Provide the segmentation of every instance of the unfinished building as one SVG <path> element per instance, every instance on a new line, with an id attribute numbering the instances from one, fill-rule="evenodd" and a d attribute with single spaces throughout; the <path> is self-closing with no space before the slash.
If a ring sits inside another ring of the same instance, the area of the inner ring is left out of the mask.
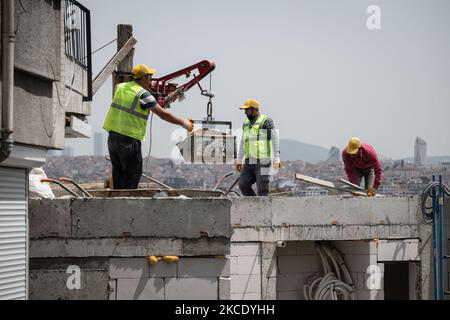
<path id="1" fill-rule="evenodd" d="M 318 248 L 323 245 L 336 248 L 342 257 L 353 283 L 354 299 L 431 299 L 432 271 L 431 226 L 422 221 L 418 198 L 377 198 L 373 199 L 343 196 L 302 198 L 194 198 L 188 199 L 168 198 L 164 199 L 140 198 L 105 198 L 58 200 L 34 200 L 30 202 L 31 243 L 30 252 L 30 299 L 187 299 L 255 300 L 286 299 L 301 300 L 314 295 L 318 288 L 306 289 L 326 272 Z M 149 256 L 179 256 L 178 264 L 160 261 L 156 264 L 149 263 Z M 78 286 L 69 285 L 74 281 L 79 281 Z"/>

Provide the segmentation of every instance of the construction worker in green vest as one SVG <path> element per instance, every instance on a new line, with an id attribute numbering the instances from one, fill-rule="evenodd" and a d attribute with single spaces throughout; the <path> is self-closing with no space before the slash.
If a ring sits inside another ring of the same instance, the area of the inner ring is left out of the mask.
<path id="1" fill-rule="evenodd" d="M 247 118 L 243 125 L 243 136 L 241 142 L 235 167 L 240 172 L 239 187 L 244 196 L 257 196 L 252 186 L 256 181 L 258 196 L 269 196 L 269 187 L 270 177 L 272 173 L 271 168 L 277 170 L 281 168 L 278 130 L 276 130 L 272 119 L 260 113 L 260 102 L 254 99 L 249 99 L 239 108 L 245 111 Z"/>
<path id="2" fill-rule="evenodd" d="M 152 111 L 162 119 L 170 123 L 180 125 L 190 132 L 193 130 L 193 124 L 191 119 L 182 119 L 175 116 L 161 107 L 157 102 L 151 93 L 147 90 L 151 83 L 153 74 L 157 71 L 143 64 L 139 64 L 133 68 L 132 73 L 133 81 L 118 84 L 115 89 L 114 97 L 103 126 L 104 129 L 109 132 L 108 141 L 109 154 L 112 163 L 113 189 L 137 189 L 142 173 L 142 164 L 141 141 L 143 141 L 145 136 L 148 117 Z"/>

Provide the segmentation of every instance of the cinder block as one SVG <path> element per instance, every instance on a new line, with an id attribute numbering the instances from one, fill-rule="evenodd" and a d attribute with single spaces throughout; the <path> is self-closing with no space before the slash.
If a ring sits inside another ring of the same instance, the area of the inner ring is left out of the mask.
<path id="1" fill-rule="evenodd" d="M 261 294 L 257 293 L 241 293 L 237 294 L 231 294 L 231 300 L 261 300 Z"/>
<path id="2" fill-rule="evenodd" d="M 286 274 L 281 274 L 277 276 L 277 291 L 298 291 L 303 289 L 304 284 L 303 273 L 290 273 Z"/>
<path id="3" fill-rule="evenodd" d="M 167 278 L 165 284 L 165 294 L 166 300 L 184 300 L 188 299 L 191 300 L 218 300 L 218 294 L 219 290 L 218 285 L 218 278 Z"/>
<path id="4" fill-rule="evenodd" d="M 148 262 L 146 258 L 110 258 L 110 278 L 115 279 L 135 279 L 148 278 Z"/>
<path id="5" fill-rule="evenodd" d="M 159 278 L 145 278 L 141 279 L 117 279 L 117 300 L 164 300 L 165 296 L 164 280 Z"/>
<path id="6" fill-rule="evenodd" d="M 247 242 L 249 243 L 232 243 L 231 246 L 231 255 L 234 256 L 255 256 L 260 254 L 260 243 L 253 243 Z"/>
<path id="7" fill-rule="evenodd" d="M 238 258 L 235 256 L 232 256 L 228 257 L 230 265 L 230 271 L 231 275 L 235 275 L 238 274 L 238 268 L 237 270 L 238 262 Z"/>
<path id="8" fill-rule="evenodd" d="M 261 293 L 261 276 L 259 275 L 233 275 L 229 278 L 231 278 L 231 292 L 232 294 L 241 293 Z"/>
<path id="9" fill-rule="evenodd" d="M 420 260 L 419 249 L 419 242 L 417 241 L 390 240 L 389 240 L 380 240 L 378 247 L 378 261 L 415 261 Z"/>
<path id="10" fill-rule="evenodd" d="M 230 300 L 231 296 L 231 279 L 229 278 L 219 278 L 219 300 Z"/>
<path id="11" fill-rule="evenodd" d="M 237 265 L 237 274 L 241 275 L 256 274 L 261 274 L 261 265 L 260 256 L 241 256 L 237 257 L 238 264 Z"/>
<path id="12" fill-rule="evenodd" d="M 178 277 L 192 278 L 201 277 L 199 278 L 218 277 L 230 277 L 230 264 L 228 258 L 181 258 L 178 264 Z"/>
<path id="13" fill-rule="evenodd" d="M 311 257 L 309 256 L 282 256 L 278 257 L 278 269 L 280 274 L 287 273 L 296 273 L 312 271 L 311 268 Z"/>
<path id="14" fill-rule="evenodd" d="M 169 263 L 162 261 L 161 261 L 155 265 L 148 265 L 149 271 L 148 277 L 151 278 L 160 278 L 177 277 L 177 263 Z"/>

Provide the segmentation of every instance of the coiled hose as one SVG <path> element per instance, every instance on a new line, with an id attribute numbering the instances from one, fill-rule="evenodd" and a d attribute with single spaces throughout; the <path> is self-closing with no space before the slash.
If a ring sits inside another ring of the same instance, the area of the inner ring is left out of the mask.
<path id="1" fill-rule="evenodd" d="M 433 215 L 433 204 L 429 207 L 426 206 L 427 200 L 430 199 L 432 203 L 432 195 L 435 190 L 435 195 L 439 195 L 442 190 L 446 196 L 450 196 L 450 189 L 445 185 L 437 181 L 433 181 L 428 184 L 423 191 L 421 197 L 421 210 L 423 218 L 426 223 L 431 224 L 434 218 Z M 439 204 L 439 197 L 437 196 L 435 198 L 435 207 L 437 208 Z"/>
<path id="2" fill-rule="evenodd" d="M 315 278 L 310 285 L 305 284 L 303 288 L 304 294 L 306 300 L 356 300 L 356 292 L 354 284 L 349 271 L 339 251 L 326 242 L 321 242 L 316 244 L 316 248 L 321 259 L 324 272 L 324 276 Z M 343 278 L 340 276 L 342 272 Z M 332 269 L 333 266 L 334 272 Z"/>

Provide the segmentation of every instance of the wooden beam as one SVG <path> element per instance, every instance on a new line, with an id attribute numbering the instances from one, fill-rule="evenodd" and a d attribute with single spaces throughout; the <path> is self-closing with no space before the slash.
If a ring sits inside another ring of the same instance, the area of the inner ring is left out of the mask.
<path id="1" fill-rule="evenodd" d="M 328 181 L 299 174 L 296 174 L 295 177 L 298 180 L 309 183 L 328 188 L 334 189 L 345 192 L 351 193 L 354 195 L 363 196 L 367 197 L 367 194 L 364 192 L 362 192 L 355 188 L 348 188 L 337 185 L 335 183 Z"/>
<path id="2" fill-rule="evenodd" d="M 92 86 L 93 96 L 104 83 L 111 74 L 119 65 L 127 57 L 134 47 L 138 41 L 134 37 L 130 37 L 125 44 L 111 59 L 100 72 L 95 78 Z"/>

